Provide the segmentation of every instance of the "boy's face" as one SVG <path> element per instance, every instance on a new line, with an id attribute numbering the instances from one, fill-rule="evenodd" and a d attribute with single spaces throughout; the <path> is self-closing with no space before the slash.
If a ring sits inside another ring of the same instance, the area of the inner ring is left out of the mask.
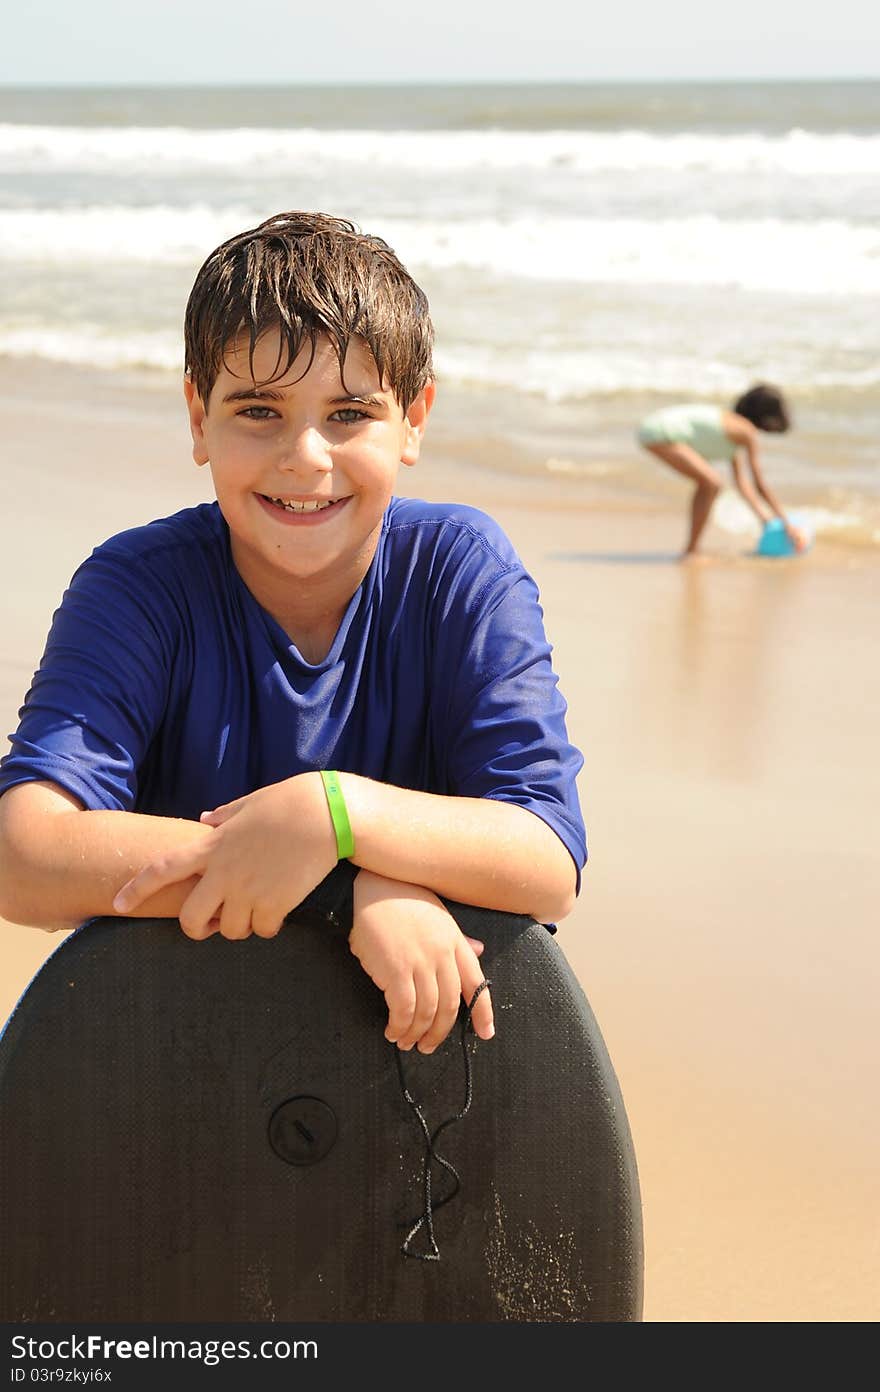
<path id="1" fill-rule="evenodd" d="M 230 531 L 234 560 L 246 584 L 265 606 L 280 581 L 335 576 L 353 593 L 370 564 L 400 464 L 415 464 L 433 395 L 431 383 L 404 412 L 391 391 L 382 389 L 373 357 L 363 340 L 352 340 L 345 362 L 345 386 L 334 349 L 327 340 L 319 340 L 314 361 L 303 377 L 309 350 L 299 356 L 280 380 L 257 387 L 276 371 L 280 342 L 277 329 L 265 333 L 256 345 L 252 376 L 246 340 L 229 345 L 206 407 L 189 381 L 185 384 L 196 464 L 210 463 L 217 498 Z"/>

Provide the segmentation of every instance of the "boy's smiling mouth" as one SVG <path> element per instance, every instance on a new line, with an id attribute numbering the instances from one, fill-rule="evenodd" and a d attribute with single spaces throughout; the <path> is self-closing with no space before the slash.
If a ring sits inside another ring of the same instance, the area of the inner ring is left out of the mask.
<path id="1" fill-rule="evenodd" d="M 323 510 L 334 505 L 339 500 L 333 499 L 309 499 L 305 500 L 289 499 L 267 495 L 259 495 L 271 503 L 288 511 L 297 512 L 313 512 Z"/>
<path id="2" fill-rule="evenodd" d="M 257 493 L 256 496 L 265 509 L 280 520 L 316 521 L 328 519 L 341 509 L 349 500 L 348 496 L 337 498 L 295 498 Z"/>

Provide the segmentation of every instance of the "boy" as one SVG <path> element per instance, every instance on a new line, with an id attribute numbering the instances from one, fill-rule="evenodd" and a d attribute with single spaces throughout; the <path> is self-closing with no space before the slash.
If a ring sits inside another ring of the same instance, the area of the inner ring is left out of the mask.
<path id="1" fill-rule="evenodd" d="M 387 1037 L 403 1049 L 435 1050 L 481 985 L 480 943 L 463 936 L 440 897 L 553 921 L 570 912 L 587 852 L 574 780 L 583 760 L 570 744 L 534 584 L 496 524 L 473 509 L 392 497 L 398 467 L 415 465 L 434 395 L 428 301 L 385 243 L 327 215 L 292 212 L 278 215 L 221 245 L 198 272 L 186 311 L 186 396 L 196 465 L 210 464 L 217 500 L 112 538 L 78 569 L 59 609 L 0 776 L 0 914 L 14 921 L 55 928 L 105 914 L 177 918 L 189 938 L 275 936 L 287 916 L 344 857 L 356 868 L 351 949 L 387 999 Z M 478 1036 L 493 1035 L 491 999 L 483 989 L 471 1017 Z"/>

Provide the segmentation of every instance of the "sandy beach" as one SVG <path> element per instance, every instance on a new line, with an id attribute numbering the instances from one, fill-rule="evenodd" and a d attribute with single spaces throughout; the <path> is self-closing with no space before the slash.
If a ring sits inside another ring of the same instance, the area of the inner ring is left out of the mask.
<path id="1" fill-rule="evenodd" d="M 880 897 L 876 828 L 880 667 L 875 632 L 880 552 L 819 542 L 806 558 L 756 562 L 728 535 L 706 534 L 713 562 L 692 568 L 673 561 L 684 534 L 684 494 L 665 500 L 620 502 L 581 479 L 513 477 L 477 468 L 479 436 L 468 446 L 450 402 L 441 397 L 421 463 L 401 479 L 401 492 L 483 506 L 500 520 L 538 581 L 574 739 L 586 756 L 580 786 L 592 855 L 577 908 L 560 928 L 561 941 L 598 1018 L 623 1090 L 640 1169 L 646 1242 L 646 1321 L 874 1321 L 879 1315 L 880 1120 L 876 1104 L 879 941 L 871 926 Z M 143 379 L 6 359 L 0 382 L 7 526 L 2 562 L 1 734 L 12 729 L 55 606 L 75 566 L 106 535 L 209 498 L 210 478 L 191 464 L 182 403 L 162 373 Z M 5 1020 L 31 976 L 60 939 L 21 927 L 1 925 L 0 1019 Z"/>

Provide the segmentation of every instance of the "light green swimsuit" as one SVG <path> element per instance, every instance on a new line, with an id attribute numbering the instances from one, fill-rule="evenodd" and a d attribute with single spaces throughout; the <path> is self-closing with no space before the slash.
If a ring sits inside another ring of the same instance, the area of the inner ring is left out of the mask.
<path id="1" fill-rule="evenodd" d="M 722 408 L 707 404 L 693 403 L 667 407 L 652 413 L 643 420 L 637 432 L 637 440 L 644 445 L 685 443 L 707 460 L 733 460 L 737 446 L 727 435 L 722 426 Z"/>

